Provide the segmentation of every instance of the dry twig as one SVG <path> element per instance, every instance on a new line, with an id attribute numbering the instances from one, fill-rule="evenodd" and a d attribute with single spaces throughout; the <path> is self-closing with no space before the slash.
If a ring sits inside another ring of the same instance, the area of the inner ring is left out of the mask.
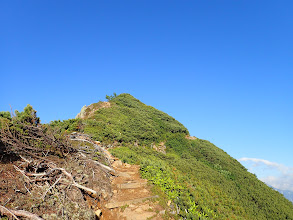
<path id="1" fill-rule="evenodd" d="M 32 220 L 44 220 L 35 214 L 22 210 L 15 210 L 9 209 L 5 207 L 0 205 L 0 213 L 2 213 L 2 214 L 7 216 L 11 216 L 18 220 L 20 219 L 18 218 L 17 217 L 17 216 L 26 218 Z"/>

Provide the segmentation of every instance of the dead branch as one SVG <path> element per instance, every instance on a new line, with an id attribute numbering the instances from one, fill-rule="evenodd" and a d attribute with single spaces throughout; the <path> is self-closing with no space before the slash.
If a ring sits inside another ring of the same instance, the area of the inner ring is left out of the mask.
<path id="1" fill-rule="evenodd" d="M 67 154 L 76 151 L 70 144 L 67 137 L 60 137 L 56 138 L 54 132 L 50 129 L 44 126 L 36 126 L 23 123 L 19 121 L 15 121 L 14 124 L 8 124 L 0 130 L 0 138 L 1 142 L 5 145 L 7 149 L 17 153 L 22 154 L 29 155 L 34 158 L 44 158 L 49 154 L 53 155 L 57 155 L 63 157 Z"/>
<path id="2" fill-rule="evenodd" d="M 92 142 L 94 141 L 90 141 L 85 139 L 74 138 L 72 138 L 69 140 L 76 141 L 81 141 L 89 143 L 93 145 L 97 150 L 103 154 L 109 164 L 110 164 L 110 161 L 111 157 L 110 159 L 109 155 L 106 150 L 101 147 L 98 145 L 94 143 Z"/>
<path id="3" fill-rule="evenodd" d="M 83 190 L 89 194 L 90 195 L 94 197 L 97 197 L 101 194 L 96 193 L 98 192 L 94 190 L 87 187 L 81 185 L 75 182 L 72 184 L 72 185 L 78 188 Z"/>
<path id="4" fill-rule="evenodd" d="M 62 168 L 55 168 L 48 171 L 49 172 L 39 173 L 30 173 L 23 171 L 27 176 L 35 177 L 39 177 L 48 176 L 53 173 L 53 172 L 57 170 L 57 171 L 61 171 Z"/>
<path id="5" fill-rule="evenodd" d="M 23 160 L 28 163 L 29 163 L 33 162 L 27 159 L 21 155 L 18 156 Z"/>
<path id="6" fill-rule="evenodd" d="M 89 159 L 89 161 L 90 161 L 98 165 L 102 168 L 107 170 L 108 171 L 113 172 L 111 173 L 116 173 L 116 171 L 110 167 L 103 164 L 97 161 Z"/>
<path id="7" fill-rule="evenodd" d="M 69 140 L 76 141 L 81 141 L 89 143 L 93 145 L 94 145 L 95 148 L 102 152 L 104 152 L 104 149 L 100 147 L 100 146 L 95 144 L 92 142 L 85 139 L 81 139 L 73 138 L 75 139 L 71 139 Z"/>
<path id="8" fill-rule="evenodd" d="M 32 220 L 43 220 L 43 218 L 41 218 L 35 214 L 22 210 L 15 210 L 9 209 L 5 207 L 0 205 L 0 212 L 2 215 L 11 216 L 18 220 L 20 219 L 18 218 L 17 217 L 17 216 L 26 218 Z"/>
<path id="9" fill-rule="evenodd" d="M 62 172 L 70 181 L 72 185 L 78 188 L 83 190 L 94 197 L 96 197 L 100 195 L 94 190 L 76 183 L 72 175 L 63 168 L 59 168 L 54 166 L 54 165 L 49 166 L 52 168 L 49 172 L 45 173 L 38 173 L 40 174 L 34 173 L 29 173 L 31 174 L 25 173 L 28 175 L 38 177 L 43 176 L 47 176 L 54 172 L 53 171 L 57 170 Z M 67 182 L 66 179 L 65 182 Z M 23 170 L 22 172 L 24 172 Z M 59 183 L 59 180 L 58 181 Z"/>
<path id="10" fill-rule="evenodd" d="M 54 172 L 55 171 L 60 171 L 66 176 L 69 181 L 64 180 L 63 183 L 64 181 L 67 185 L 69 183 L 74 186 L 84 191 L 93 197 L 98 197 L 99 195 L 100 194 L 96 191 L 92 189 L 85 186 L 79 185 L 81 184 L 76 183 L 72 175 L 68 172 L 65 169 L 56 167 L 53 165 L 50 166 L 52 169 L 45 173 L 30 173 L 20 169 L 17 166 L 13 165 L 16 170 L 23 174 L 23 176 L 27 178 L 30 181 L 28 182 L 37 181 L 42 181 L 42 179 L 31 180 L 28 176 L 35 177 L 39 177 L 48 176 Z M 60 176 L 58 180 L 50 187 L 48 191 L 52 188 L 61 180 L 62 176 Z M 43 195 L 42 199 L 43 198 L 44 199 L 47 192 Z M 46 180 L 48 179 L 43 179 Z"/>
<path id="11" fill-rule="evenodd" d="M 38 182 L 51 181 L 55 178 L 53 177 L 49 178 L 43 178 L 33 179 L 29 181 L 31 182 Z"/>
<path id="12" fill-rule="evenodd" d="M 22 170 L 17 167 L 18 166 L 13 165 L 14 168 L 21 173 L 24 177 L 30 181 L 30 178 L 24 173 L 26 172 Z"/>
<path id="13" fill-rule="evenodd" d="M 30 192 L 28 193 L 32 195 L 29 189 L 27 188 L 25 183 L 24 182 L 24 186 L 27 191 L 28 192 Z"/>
<path id="14" fill-rule="evenodd" d="M 66 171 L 65 169 L 61 168 L 55 168 L 61 170 L 63 174 L 69 178 L 72 182 L 72 185 L 78 188 L 83 190 L 94 197 L 98 197 L 99 195 L 96 191 L 87 187 L 81 185 L 75 182 L 74 179 L 71 174 Z"/>
<path id="15" fill-rule="evenodd" d="M 44 200 L 47 193 L 60 181 L 62 177 L 62 175 L 61 175 L 52 186 L 51 185 L 47 191 L 46 191 L 42 197 L 43 201 Z"/>
<path id="16" fill-rule="evenodd" d="M 19 220 L 16 216 L 12 211 L 13 210 L 9 210 L 9 209 L 5 207 L 0 205 L 0 213 L 8 216 L 10 215 L 16 219 L 17 220 Z"/>

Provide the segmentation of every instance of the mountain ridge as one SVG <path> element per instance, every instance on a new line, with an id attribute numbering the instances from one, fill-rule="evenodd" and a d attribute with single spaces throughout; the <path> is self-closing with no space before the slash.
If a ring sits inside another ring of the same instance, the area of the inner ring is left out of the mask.
<path id="1" fill-rule="evenodd" d="M 189 134 L 188 130 L 182 124 L 166 114 L 142 103 L 129 94 L 122 94 L 109 100 L 111 107 L 97 109 L 94 114 L 84 120 L 84 132 L 103 142 L 113 143 L 118 142 L 117 148 L 112 149 L 113 154 L 125 162 L 141 165 L 141 174 L 162 191 L 175 206 L 187 211 L 182 211 L 178 214 L 182 218 L 221 218 L 258 219 L 293 219 L 292 204 L 280 194 L 259 180 L 236 160 L 208 141 L 199 139 L 191 140 L 185 139 Z M 151 147 L 161 142 L 166 145 L 166 155 L 155 151 Z M 206 200 L 199 199 L 198 195 L 204 196 Z M 120 120 L 124 123 L 116 123 Z M 223 204 L 235 204 L 226 206 Z M 190 179 L 185 179 L 186 175 Z"/>
<path id="2" fill-rule="evenodd" d="M 110 164 L 102 149 L 108 149 L 113 155 L 124 163 L 139 165 L 140 176 L 148 181 L 152 189 L 153 194 L 158 195 L 156 199 L 160 206 L 165 208 L 166 219 L 179 219 L 293 219 L 293 204 L 282 195 L 261 181 L 253 174 L 249 173 L 241 163 L 210 142 L 199 138 L 190 138 L 188 129 L 174 118 L 163 112 L 143 103 L 129 94 L 121 94 L 108 97 L 108 105 L 103 102 L 94 103 L 87 107 L 83 107 L 83 118 L 79 117 L 62 121 L 58 120 L 44 125 L 40 124 L 40 119 L 36 116 L 36 112 L 29 104 L 23 112 L 17 112 L 16 116 L 12 117 L 5 113 L 1 112 L 0 117 L 0 126 L 3 126 L 0 135 L 0 147 L 5 151 L 9 150 L 15 153 L 15 164 L 19 164 L 22 158 L 17 157 L 17 153 L 34 156 L 34 160 L 22 164 L 40 164 L 39 160 L 46 161 L 47 155 L 61 166 L 66 168 L 60 168 L 73 183 L 76 187 L 81 187 L 91 193 L 91 189 L 82 185 L 87 183 L 83 179 L 89 180 L 94 183 L 93 179 L 98 177 L 90 173 L 90 169 L 81 168 L 84 159 L 89 155 L 95 166 L 104 167 Z M 69 139 L 77 134 L 89 138 L 96 147 L 84 145 L 72 145 Z M 62 177 L 59 173 L 54 173 L 54 182 L 49 182 L 53 188 Z M 109 191 L 110 173 L 99 170 L 107 181 L 107 191 Z M 27 149 L 32 149 L 36 154 L 30 154 L 17 144 L 13 143 L 19 143 Z M 41 169 L 49 171 L 54 168 L 43 163 Z M 75 176 L 71 176 L 65 169 L 71 169 Z M 90 209 L 85 211 L 82 215 L 91 215 Z M 9 131 L 18 132 L 16 136 L 10 135 Z M 13 170 L 12 161 L 6 161 Z M 52 201 L 53 197 L 48 195 L 47 201 Z M 75 178 L 81 180 L 80 184 L 76 182 Z M 44 190 L 44 196 L 48 192 Z M 87 176 L 82 175 L 83 171 Z M 39 214 L 42 210 L 37 210 Z M 109 166 L 107 170 L 111 170 Z M 47 204 L 43 204 L 45 208 Z"/>

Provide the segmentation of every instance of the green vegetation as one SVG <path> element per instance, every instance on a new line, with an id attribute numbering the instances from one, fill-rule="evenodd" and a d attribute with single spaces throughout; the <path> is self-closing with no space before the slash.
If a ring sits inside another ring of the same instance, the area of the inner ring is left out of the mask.
<path id="1" fill-rule="evenodd" d="M 159 188 L 165 193 L 167 200 L 171 200 L 179 211 L 178 218 L 189 219 L 293 219 L 293 205 L 279 193 L 273 190 L 247 171 L 240 163 L 212 144 L 204 140 L 184 140 L 184 136 L 174 135 L 173 139 L 167 146 L 169 150 L 166 155 L 145 147 L 136 147 L 132 146 L 116 148 L 112 149 L 112 153 L 124 162 L 137 164 L 141 164 L 141 175 Z M 175 139 L 176 141 L 182 145 L 175 145 Z"/>
<path id="2" fill-rule="evenodd" d="M 114 155 L 118 157 L 124 162 L 141 165 L 141 176 L 153 184 L 156 191 L 165 201 L 172 200 L 171 209 L 178 214 L 173 218 L 185 219 L 293 219 L 293 204 L 276 191 L 272 189 L 259 180 L 237 161 L 208 141 L 199 139 L 191 140 L 185 138 L 190 133 L 183 125 L 165 113 L 143 103 L 128 94 L 117 95 L 107 97 L 110 103 L 110 107 L 103 107 L 103 102 L 93 104 L 87 109 L 88 113 L 86 119 L 73 119 L 51 122 L 50 127 L 59 128 L 62 132 L 81 131 L 90 135 L 95 139 L 107 143 L 119 142 L 121 146 L 111 150 Z M 151 146 L 164 141 L 166 148 L 166 154 L 155 151 Z M 97 109 L 94 113 L 89 114 L 93 109 Z"/>
<path id="3" fill-rule="evenodd" d="M 0 130 L 3 126 L 4 127 L 5 124 L 8 124 L 11 120 L 11 116 L 9 112 L 5 112 L 3 111 L 1 112 L 0 113 Z"/>
<path id="4" fill-rule="evenodd" d="M 90 134 L 94 139 L 105 142 L 112 142 L 114 141 L 132 143 L 136 142 L 142 145 L 148 145 L 152 143 L 156 143 L 166 140 L 171 133 L 183 133 L 188 134 L 188 130 L 180 123 L 170 116 L 150 106 L 148 106 L 128 94 L 123 94 L 110 98 L 111 108 L 101 108 L 96 111 L 94 115 L 83 122 L 84 126 L 84 132 Z"/>
<path id="5" fill-rule="evenodd" d="M 24 111 L 23 112 L 15 111 L 15 116 L 11 118 L 11 114 L 9 112 L 5 112 L 5 111 L 0 112 L 0 128 L 4 128 L 5 126 L 3 125 L 7 125 L 9 126 L 14 125 L 14 128 L 19 128 L 22 126 L 18 125 L 18 122 L 28 125 L 26 124 L 33 124 L 36 126 L 40 123 L 40 119 L 36 116 L 36 112 L 32 107 L 32 106 L 28 104 L 24 109 Z"/>
<path id="6" fill-rule="evenodd" d="M 127 93 L 109 99 L 111 108 L 99 108 L 92 117 L 86 119 L 82 122 L 84 131 L 96 139 L 105 142 L 119 141 L 124 147 L 116 148 L 111 151 L 124 162 L 141 164 L 141 175 L 152 183 L 164 193 L 167 200 L 172 200 L 176 210 L 180 210 L 177 218 L 190 219 L 293 219 L 293 205 L 279 193 L 271 189 L 249 172 L 236 160 L 232 158 L 226 153 L 209 142 L 201 139 L 189 140 L 184 137 L 190 133 L 183 125 L 168 115 L 150 106 L 144 104 Z M 152 143 L 158 143 L 162 141 L 167 147 L 167 154 L 156 152 L 150 147 Z M 134 148 L 134 143 L 139 146 Z"/>
<path id="7" fill-rule="evenodd" d="M 15 111 L 15 116 L 13 117 L 10 116 L 12 115 L 8 112 L 3 112 L 5 111 L 0 112 L 0 129 L 2 124 L 4 125 L 4 123 L 9 124 L 14 124 L 14 126 L 19 127 L 18 122 L 27 125 L 32 125 L 36 126 L 40 124 L 40 118 L 38 117 L 37 116 L 36 112 L 31 105 L 28 104 L 24 109 L 24 111 L 23 112 Z"/>
<path id="8" fill-rule="evenodd" d="M 116 93 L 112 93 L 114 94 L 109 96 L 110 95 L 106 95 L 106 99 L 109 101 L 113 100 L 116 96 L 117 98 L 117 94 Z"/>
<path id="9" fill-rule="evenodd" d="M 71 152 L 74 150 L 67 143 L 67 141 L 62 132 L 52 129 L 53 126 L 44 125 L 40 124 L 40 118 L 38 117 L 36 112 L 31 105 L 27 105 L 22 112 L 16 111 L 12 118 L 9 112 L 0 112 L 0 141 L 1 145 L 5 145 L 5 151 L 7 152 L 11 151 L 15 153 L 20 153 L 32 156 L 41 155 L 45 152 L 49 155 L 56 155 L 64 158 L 65 153 Z M 75 125 L 71 123 L 71 127 Z"/>
<path id="10" fill-rule="evenodd" d="M 62 121 L 58 120 L 53 121 L 48 125 L 51 127 L 55 129 L 60 131 L 62 133 L 78 131 L 82 131 L 83 123 L 81 119 L 69 119 L 67 120 Z"/>
<path id="11" fill-rule="evenodd" d="M 9 112 L 2 111 L 1 113 L 0 111 L 0 118 L 2 118 L 9 119 L 10 121 L 11 117 L 11 116 Z"/>
<path id="12" fill-rule="evenodd" d="M 28 124 L 34 125 L 36 126 L 40 123 L 40 119 L 41 118 L 37 117 L 37 112 L 38 111 L 34 110 L 32 106 L 28 104 L 24 109 L 24 111 L 23 112 L 15 111 L 16 117 L 12 118 L 15 120 L 18 120 L 23 123 Z"/>

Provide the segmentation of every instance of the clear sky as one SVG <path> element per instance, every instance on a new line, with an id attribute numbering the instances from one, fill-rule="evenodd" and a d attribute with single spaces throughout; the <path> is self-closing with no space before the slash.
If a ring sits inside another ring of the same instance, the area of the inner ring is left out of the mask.
<path id="1" fill-rule="evenodd" d="M 21 110 L 29 103 L 37 110 L 42 122 L 48 122 L 52 120 L 73 118 L 80 110 L 82 106 L 105 99 L 105 94 L 120 93 L 129 93 L 147 104 L 166 112 L 184 124 L 194 136 L 211 141 L 235 158 L 256 158 L 293 167 L 293 115 L 293 1 L 215 0 L 211 1 L 195 0 L 184 1 L 162 0 L 119 0 L 115 1 L 39 0 L 0 1 L 0 65 L 1 87 L 0 110 L 10 110 L 10 105 L 15 109 Z"/>

